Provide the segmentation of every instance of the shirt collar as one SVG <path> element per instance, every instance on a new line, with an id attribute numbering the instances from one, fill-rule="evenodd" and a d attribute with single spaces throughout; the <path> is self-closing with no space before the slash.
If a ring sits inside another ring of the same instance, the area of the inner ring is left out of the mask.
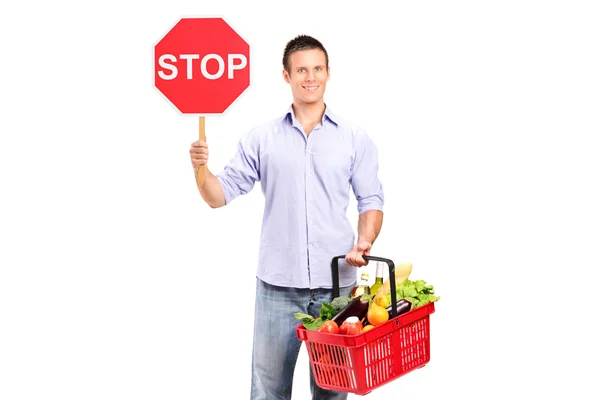
<path id="1" fill-rule="evenodd" d="M 337 116 L 330 108 L 326 103 L 326 107 L 321 122 L 323 125 L 327 119 L 337 126 L 339 120 Z M 292 105 L 290 105 L 285 113 L 283 118 L 293 125 L 295 120 L 295 117 Z"/>

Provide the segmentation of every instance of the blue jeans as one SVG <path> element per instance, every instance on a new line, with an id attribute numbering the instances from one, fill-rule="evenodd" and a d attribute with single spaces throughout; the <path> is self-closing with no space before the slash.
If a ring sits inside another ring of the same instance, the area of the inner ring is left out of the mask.
<path id="1" fill-rule="evenodd" d="M 256 293 L 254 338 L 252 362 L 251 400 L 291 400 L 293 375 L 300 349 L 303 344 L 296 336 L 296 327 L 302 322 L 293 316 L 294 312 L 306 313 L 318 317 L 322 301 L 331 302 L 332 298 L 332 289 L 299 289 L 274 286 L 257 279 Z M 347 393 L 343 392 L 324 390 L 316 385 L 313 374 L 311 369 L 310 374 L 311 391 L 313 400 L 347 400 Z M 353 286 L 340 288 L 340 295 L 349 295 Z"/>

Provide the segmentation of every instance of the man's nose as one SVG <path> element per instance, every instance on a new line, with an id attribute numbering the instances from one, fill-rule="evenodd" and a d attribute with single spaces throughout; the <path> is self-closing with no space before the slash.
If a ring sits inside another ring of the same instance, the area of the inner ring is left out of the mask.
<path id="1" fill-rule="evenodd" d="M 305 78 L 306 81 L 310 81 L 314 80 L 314 72 L 312 71 L 308 71 Z"/>

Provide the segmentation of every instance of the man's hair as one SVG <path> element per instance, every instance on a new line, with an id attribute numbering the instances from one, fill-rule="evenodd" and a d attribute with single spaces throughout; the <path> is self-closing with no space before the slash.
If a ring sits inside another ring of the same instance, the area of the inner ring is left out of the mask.
<path id="1" fill-rule="evenodd" d="M 328 54 L 325 48 L 320 41 L 310 36 L 306 35 L 298 35 L 286 44 L 283 56 L 283 66 L 285 70 L 289 73 L 290 71 L 289 58 L 291 54 L 297 51 L 316 49 L 320 49 L 324 52 L 326 60 L 326 67 L 328 67 Z"/>

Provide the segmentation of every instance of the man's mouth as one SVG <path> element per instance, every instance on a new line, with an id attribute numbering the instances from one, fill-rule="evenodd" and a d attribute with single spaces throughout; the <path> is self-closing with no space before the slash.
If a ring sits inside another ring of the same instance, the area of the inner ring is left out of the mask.
<path id="1" fill-rule="evenodd" d="M 320 85 L 303 85 L 302 87 L 307 90 L 313 92 L 317 90 L 319 86 Z"/>

